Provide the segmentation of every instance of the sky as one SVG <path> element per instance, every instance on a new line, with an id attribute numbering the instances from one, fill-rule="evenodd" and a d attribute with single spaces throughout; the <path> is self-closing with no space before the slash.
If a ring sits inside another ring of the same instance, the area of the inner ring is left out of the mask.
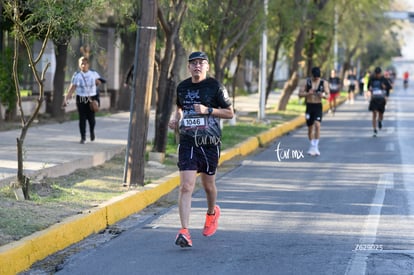
<path id="1" fill-rule="evenodd" d="M 403 39 L 402 52 L 402 57 L 405 59 L 409 59 L 414 60 L 414 53 L 413 49 L 414 43 L 414 23 L 405 22 L 401 23 L 401 24 L 403 28 L 399 33 Z M 396 9 L 400 10 L 401 11 L 409 11 L 414 12 L 414 0 L 395 0 L 396 4 Z"/>

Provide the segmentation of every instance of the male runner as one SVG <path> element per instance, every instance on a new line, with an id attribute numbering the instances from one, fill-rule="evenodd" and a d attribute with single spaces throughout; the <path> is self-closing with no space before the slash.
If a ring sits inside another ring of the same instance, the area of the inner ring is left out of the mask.
<path id="1" fill-rule="evenodd" d="M 195 187 L 197 174 L 200 173 L 201 182 L 206 194 L 208 208 L 203 232 L 203 236 L 212 236 L 216 232 L 220 215 L 220 207 L 216 205 L 217 193 L 215 178 L 220 152 L 221 134 L 220 119 L 231 119 L 234 114 L 226 88 L 215 79 L 207 76 L 209 68 L 209 61 L 207 55 L 203 52 L 192 52 L 188 60 L 188 67 L 191 77 L 181 82 L 177 87 L 176 111 L 169 123 L 169 127 L 173 129 L 179 128 L 180 137 L 178 155 L 178 166 L 180 173 L 180 182 L 178 203 L 181 227 L 176 237 L 175 244 L 182 247 L 191 247 L 192 243 L 189 228 L 192 194 Z"/>
<path id="2" fill-rule="evenodd" d="M 305 86 L 299 94 L 299 97 L 305 97 L 306 101 L 306 111 L 305 115 L 308 128 L 308 138 L 310 142 L 310 147 L 307 153 L 312 156 L 320 156 L 319 146 L 320 132 L 323 111 L 322 104 L 322 98 L 328 98 L 330 93 L 328 83 L 326 80 L 321 79 L 321 75 L 319 67 L 314 67 L 311 72 L 313 77 L 307 79 Z"/>

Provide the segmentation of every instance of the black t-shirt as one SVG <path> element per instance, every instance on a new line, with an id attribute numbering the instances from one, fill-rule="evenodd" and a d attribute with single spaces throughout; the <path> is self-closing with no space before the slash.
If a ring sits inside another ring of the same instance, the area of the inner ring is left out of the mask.
<path id="1" fill-rule="evenodd" d="M 340 88 L 340 78 L 338 77 L 330 77 L 329 80 L 329 88 L 331 93 L 338 93 Z"/>
<path id="2" fill-rule="evenodd" d="M 204 114 L 197 114 L 194 109 L 194 104 L 202 104 L 208 107 L 217 108 L 227 108 L 231 106 L 231 101 L 228 95 L 226 88 L 213 78 L 209 77 L 198 83 L 192 83 L 191 77 L 181 82 L 177 87 L 177 106 L 181 108 L 183 112 L 183 117 L 180 123 L 179 129 L 180 137 L 180 142 L 192 142 L 197 145 L 202 144 L 206 145 L 219 143 L 221 137 L 220 120 L 219 118 L 212 115 Z"/>
<path id="3" fill-rule="evenodd" d="M 348 76 L 349 85 L 351 86 L 355 86 L 356 82 L 357 84 L 357 79 L 356 75 L 351 74 L 349 75 Z"/>
<path id="4" fill-rule="evenodd" d="M 371 76 L 368 82 L 368 88 L 371 92 L 373 96 L 379 96 L 383 97 L 385 94 L 384 92 L 392 88 L 390 83 L 385 77 L 381 76 L 379 77 L 373 76 L 372 78 Z"/>

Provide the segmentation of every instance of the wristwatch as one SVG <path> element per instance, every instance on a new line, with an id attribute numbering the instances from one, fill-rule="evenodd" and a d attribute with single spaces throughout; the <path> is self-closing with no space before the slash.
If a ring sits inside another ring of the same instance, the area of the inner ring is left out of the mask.
<path id="1" fill-rule="evenodd" d="M 211 115 L 213 111 L 213 108 L 212 107 L 208 107 L 208 114 Z"/>

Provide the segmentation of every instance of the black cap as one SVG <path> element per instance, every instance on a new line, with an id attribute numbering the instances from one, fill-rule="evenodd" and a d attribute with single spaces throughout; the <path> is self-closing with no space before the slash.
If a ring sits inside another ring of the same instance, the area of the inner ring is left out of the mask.
<path id="1" fill-rule="evenodd" d="M 374 71 L 376 74 L 380 74 L 382 71 L 380 67 L 376 67 Z"/>
<path id="2" fill-rule="evenodd" d="M 316 78 L 316 77 L 320 77 L 321 75 L 319 67 L 313 67 L 311 71 L 312 75 L 312 76 Z"/>
<path id="3" fill-rule="evenodd" d="M 206 53 L 202 52 L 194 52 L 189 55 L 188 61 L 191 61 L 197 59 L 207 60 L 208 62 L 208 57 Z"/>

